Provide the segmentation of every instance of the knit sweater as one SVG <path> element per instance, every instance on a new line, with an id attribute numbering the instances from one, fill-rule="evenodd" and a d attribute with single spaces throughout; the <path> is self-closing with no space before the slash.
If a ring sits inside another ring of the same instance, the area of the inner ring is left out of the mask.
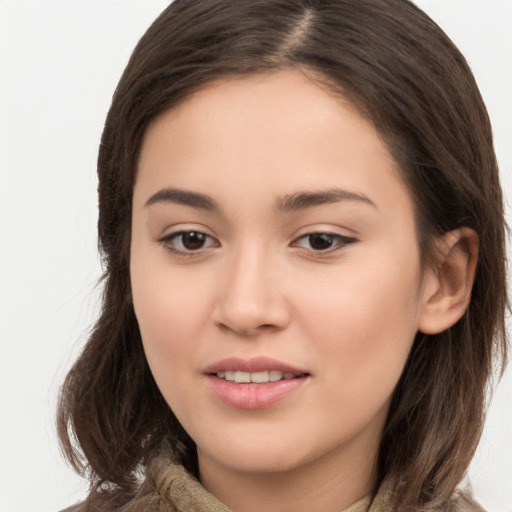
<path id="1" fill-rule="evenodd" d="M 158 456 L 153 462 L 144 483 L 137 494 L 120 512 L 231 512 L 231 510 L 210 493 L 192 476 L 180 465 L 170 463 L 168 459 Z M 358 501 L 341 512 L 393 512 L 393 484 L 391 479 L 386 479 L 374 496 L 368 496 Z M 440 512 L 486 512 L 464 492 L 457 492 Z M 61 512 L 85 512 L 87 508 L 85 502 L 66 509 Z"/>

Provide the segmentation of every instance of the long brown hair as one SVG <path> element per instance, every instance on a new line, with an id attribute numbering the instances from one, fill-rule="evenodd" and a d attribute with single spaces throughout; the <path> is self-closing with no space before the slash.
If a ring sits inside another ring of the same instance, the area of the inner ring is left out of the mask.
<path id="1" fill-rule="evenodd" d="M 462 225 L 472 227 L 480 237 L 479 264 L 470 304 L 461 321 L 439 335 L 418 335 L 402 376 L 395 391 L 380 448 L 378 464 L 379 475 L 396 474 L 402 484 L 396 494 L 396 509 L 432 509 L 446 501 L 466 471 L 481 434 L 485 411 L 487 385 L 492 374 L 506 359 L 505 311 L 507 307 L 503 204 L 489 120 L 481 95 L 465 59 L 439 27 L 409 0 L 175 0 L 154 22 L 137 45 L 116 90 L 105 126 L 98 158 L 99 194 L 99 245 L 104 264 L 104 290 L 101 314 L 82 353 L 69 373 L 61 390 L 58 425 L 63 450 L 75 468 L 91 480 L 90 504 L 108 496 L 111 510 L 129 501 L 156 448 L 168 442 L 187 469 L 197 475 L 196 447 L 175 417 L 156 386 L 144 356 L 140 334 L 131 301 L 129 259 L 132 194 L 142 140 L 149 124 L 158 116 L 200 88 L 219 78 L 269 72 L 285 67 L 311 72 L 322 84 L 349 100 L 380 132 L 397 161 L 416 206 L 418 238 L 425 265 L 433 265 L 433 238 Z"/>

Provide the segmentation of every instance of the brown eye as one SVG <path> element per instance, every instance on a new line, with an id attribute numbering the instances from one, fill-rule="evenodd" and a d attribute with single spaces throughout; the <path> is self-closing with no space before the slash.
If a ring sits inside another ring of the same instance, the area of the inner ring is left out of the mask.
<path id="1" fill-rule="evenodd" d="M 327 253 L 341 249 L 345 246 L 357 241 L 355 238 L 347 237 L 336 233 L 320 232 L 316 232 L 314 233 L 309 233 L 302 236 L 293 242 L 292 246 L 305 249 L 311 252 L 322 253 Z"/>
<path id="2" fill-rule="evenodd" d="M 186 255 L 194 253 L 199 253 L 203 250 L 212 247 L 218 247 L 218 242 L 210 236 L 202 232 L 190 230 L 192 231 L 181 231 L 169 234 L 158 241 L 170 252 L 179 255 Z"/>
<path id="3" fill-rule="evenodd" d="M 192 231 L 181 234 L 182 244 L 185 249 L 190 250 L 197 250 L 202 248 L 205 244 L 207 237 L 204 233 L 197 232 Z"/>
<path id="4" fill-rule="evenodd" d="M 314 250 L 320 251 L 330 249 L 334 243 L 333 239 L 334 237 L 328 234 L 324 233 L 316 233 L 308 235 L 308 240 L 310 247 Z"/>

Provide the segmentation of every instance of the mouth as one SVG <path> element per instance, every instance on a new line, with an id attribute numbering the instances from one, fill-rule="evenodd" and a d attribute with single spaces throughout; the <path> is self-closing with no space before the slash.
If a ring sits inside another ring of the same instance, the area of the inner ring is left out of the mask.
<path id="1" fill-rule="evenodd" d="M 265 370 L 263 371 L 254 372 L 238 371 L 219 371 L 212 375 L 230 382 L 241 383 L 247 383 L 264 384 L 272 382 L 277 382 L 283 380 L 289 380 L 308 376 L 308 373 L 297 373 L 285 372 L 274 370 Z"/>
<path id="2" fill-rule="evenodd" d="M 226 381 L 240 383 L 267 383 L 298 378 L 310 375 L 308 371 L 269 357 L 262 356 L 249 359 L 244 359 L 236 357 L 227 358 L 212 364 L 204 369 L 204 373 L 211 376 L 215 376 Z"/>
<path id="3" fill-rule="evenodd" d="M 237 409 L 262 409 L 270 407 L 293 395 L 306 386 L 310 379 L 311 374 L 305 370 L 294 367 L 280 361 L 264 357 L 247 360 L 236 358 L 228 358 L 207 367 L 204 372 L 214 397 L 224 404 Z"/>

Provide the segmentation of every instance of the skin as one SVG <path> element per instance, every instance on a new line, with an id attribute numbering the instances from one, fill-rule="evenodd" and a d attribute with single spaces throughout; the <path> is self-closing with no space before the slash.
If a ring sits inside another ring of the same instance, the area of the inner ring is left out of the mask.
<path id="1" fill-rule="evenodd" d="M 280 71 L 272 74 L 220 81 L 202 90 L 161 116 L 149 128 L 142 147 L 133 201 L 131 272 L 134 305 L 149 365 L 163 396 L 196 443 L 202 484 L 233 510 L 339 511 L 373 491 L 379 442 L 394 387 L 399 380 L 417 330 L 433 332 L 447 327 L 461 315 L 469 299 L 467 268 L 476 265 L 475 251 L 460 250 L 463 231 L 450 234 L 442 248 L 449 268 L 448 279 L 421 268 L 412 201 L 389 152 L 376 130 L 345 101 L 332 95 L 298 71 Z M 227 357 L 252 358 L 264 355 L 308 371 L 300 387 L 272 406 L 256 409 L 242 409 L 224 404 L 211 390 L 204 368 Z M 299 208 L 290 199 L 298 194 L 336 190 L 350 193 Z M 218 209 L 205 208 L 209 204 L 190 204 L 190 196 L 160 192 L 170 189 L 206 195 Z M 192 245 L 177 232 L 204 232 L 204 244 Z M 330 233 L 332 238 L 310 237 L 310 233 Z M 317 249 L 325 241 L 327 250 Z"/>

